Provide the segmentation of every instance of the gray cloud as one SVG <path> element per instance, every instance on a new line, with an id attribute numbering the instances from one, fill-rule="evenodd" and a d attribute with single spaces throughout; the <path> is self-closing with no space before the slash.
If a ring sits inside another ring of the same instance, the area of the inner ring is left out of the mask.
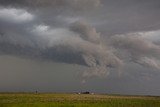
<path id="1" fill-rule="evenodd" d="M 1 52 L 4 54 L 18 55 L 28 57 L 41 59 L 50 60 L 67 63 L 84 65 L 90 68 L 95 68 L 92 73 L 95 75 L 102 75 L 106 72 L 110 72 L 106 69 L 114 67 L 116 68 L 119 67 L 122 63 L 122 61 L 112 53 L 112 51 L 104 45 L 100 37 L 100 33 L 97 33 L 95 28 L 91 27 L 88 23 L 82 21 L 76 22 L 70 25 L 71 26 L 68 30 L 68 28 L 56 28 L 56 29 L 46 25 L 40 25 L 30 24 L 26 27 L 21 27 L 22 25 L 19 24 L 19 22 L 12 23 L 12 21 L 14 22 L 15 20 L 10 20 L 11 22 L 7 21 L 9 25 L 9 26 L 14 24 L 15 28 L 13 32 L 12 31 L 12 27 L 6 31 L 7 33 L 2 34 L 1 37 Z M 19 11 L 15 9 L 7 9 L 12 12 L 13 10 Z M 9 19 L 2 18 L 1 21 L 5 20 L 5 21 Z M 23 31 L 23 35 L 19 31 L 19 30 Z M 17 29 L 18 25 L 20 28 Z M 16 16 L 14 17 L 20 17 L 18 16 L 14 15 Z M 30 35 L 30 37 L 27 36 Z"/>
<path id="2" fill-rule="evenodd" d="M 79 21 L 74 23 L 71 25 L 71 30 L 80 34 L 81 38 L 83 38 L 85 40 L 95 43 L 99 43 L 100 41 L 100 33 L 97 33 L 95 28 L 92 27 L 85 22 L 83 21 Z"/>
<path id="3" fill-rule="evenodd" d="M 52 7 L 50 8 L 65 7 L 66 9 L 69 8 L 73 8 L 79 10 L 83 9 L 87 10 L 85 9 L 89 9 L 93 8 L 92 9 L 96 7 L 99 7 L 101 3 L 100 0 L 82 0 L 84 1 L 80 0 L 21 0 L 9 1 L 1 0 L 1 5 L 12 6 L 16 6 L 23 7 L 21 6 L 28 7 L 35 7 L 33 8 L 42 7 Z"/>
<path id="4" fill-rule="evenodd" d="M 106 42 L 98 31 L 93 27 L 85 21 L 76 21 L 72 23 L 67 23 L 70 25 L 59 28 L 55 28 L 46 24 L 39 24 L 39 22 L 34 22 L 36 19 L 35 15 L 23 9 L 9 8 L 1 8 L 1 13 L 3 13 L 0 17 L 3 29 L 1 29 L 2 33 L 1 34 L 1 53 L 19 56 L 19 55 L 36 59 L 42 59 L 46 60 L 55 61 L 86 66 L 86 72 L 82 75 L 85 77 L 105 75 L 109 74 L 111 68 L 115 68 L 119 69 L 127 62 L 124 62 L 126 59 L 130 61 L 130 60 L 141 65 L 151 67 L 158 68 L 158 61 L 153 60 L 158 57 L 159 52 L 159 46 L 154 43 L 143 36 L 146 34 L 140 33 L 130 33 L 123 35 L 119 35 L 111 36 Z M 121 50 L 125 50 L 127 58 L 118 55 L 121 54 Z M 23 27 L 24 22 L 27 26 Z M 3 26 L 7 23 L 6 29 L 5 26 Z M 14 19 L 10 19 L 11 16 Z M 15 28 L 11 27 L 14 26 Z"/>
<path id="5" fill-rule="evenodd" d="M 80 68 L 81 74 L 84 78 L 84 83 L 86 78 L 95 76 L 96 77 L 104 77 L 108 76 L 108 78 L 114 76 L 112 82 L 115 83 L 116 79 L 124 79 L 121 83 L 127 87 L 124 82 L 127 77 L 128 84 L 130 85 L 129 81 L 136 84 L 134 78 L 139 78 L 142 82 L 141 76 L 148 79 L 155 75 L 155 71 L 159 71 L 160 61 L 159 53 L 160 55 L 160 22 L 159 7 L 160 3 L 159 0 L 122 0 L 118 1 L 108 0 L 0 0 L 0 56 L 2 59 L 4 55 L 32 60 L 39 62 L 47 62 L 51 63 L 55 62 L 63 65 L 73 66 L 75 65 Z M 65 69 L 63 75 L 69 75 Z M 110 84 L 110 86 L 114 86 L 115 84 Z M 6 59 L 7 63 L 10 59 Z M 0 61 L 1 65 L 4 61 Z M 108 79 L 106 79 L 104 83 L 105 84 Z M 117 90 L 122 86 L 118 86 Z M 127 90 L 122 88 L 122 90 Z"/>
<path id="6" fill-rule="evenodd" d="M 132 61 L 139 64 L 143 66 L 146 66 L 154 68 L 159 70 L 159 62 L 160 46 L 154 43 L 152 40 L 148 39 L 147 38 L 145 35 L 147 32 L 146 33 L 142 33 L 139 32 L 135 33 L 131 33 L 124 35 L 120 35 L 112 36 L 111 38 L 111 42 L 114 46 L 114 47 L 122 49 L 123 52 L 124 50 L 128 53 L 127 57 L 128 55 L 128 60 L 131 61 Z M 151 36 L 155 36 L 152 33 L 148 32 L 149 34 Z"/>

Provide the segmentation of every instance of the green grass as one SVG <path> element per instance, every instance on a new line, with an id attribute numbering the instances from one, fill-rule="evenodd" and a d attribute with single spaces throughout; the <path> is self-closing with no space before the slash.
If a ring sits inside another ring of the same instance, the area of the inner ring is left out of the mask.
<path id="1" fill-rule="evenodd" d="M 0 96 L 0 107 L 160 107 L 160 97 L 155 97 L 137 96 L 126 96 L 100 95 L 87 95 L 67 94 L 63 94 L 43 93 L 39 94 L 29 93 L 1 93 Z"/>

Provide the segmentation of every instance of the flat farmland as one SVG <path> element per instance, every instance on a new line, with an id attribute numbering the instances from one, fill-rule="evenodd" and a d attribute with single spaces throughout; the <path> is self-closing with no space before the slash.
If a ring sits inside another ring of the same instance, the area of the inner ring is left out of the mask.
<path id="1" fill-rule="evenodd" d="M 160 97 L 148 96 L 126 96 L 116 95 L 98 94 L 93 95 L 87 94 L 68 94 L 50 93 L 37 93 L 39 94 L 33 93 L 0 93 L 0 107 L 160 107 Z"/>

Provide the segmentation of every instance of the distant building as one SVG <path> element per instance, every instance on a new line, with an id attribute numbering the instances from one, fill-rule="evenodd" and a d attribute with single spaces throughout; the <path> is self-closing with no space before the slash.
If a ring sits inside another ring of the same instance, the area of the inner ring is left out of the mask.
<path id="1" fill-rule="evenodd" d="M 93 95 L 95 94 L 88 91 L 84 91 L 86 92 L 79 92 L 75 94 L 89 94 Z"/>
<path id="2" fill-rule="evenodd" d="M 87 92 L 83 92 L 80 94 L 90 94 L 90 92 L 86 91 Z"/>

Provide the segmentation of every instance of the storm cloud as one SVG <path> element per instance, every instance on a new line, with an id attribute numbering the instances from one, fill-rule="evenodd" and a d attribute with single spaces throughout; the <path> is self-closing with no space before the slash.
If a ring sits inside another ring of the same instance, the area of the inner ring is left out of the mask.
<path id="1" fill-rule="evenodd" d="M 6 33 L 10 33 L 8 34 L 1 34 L 1 52 L 4 54 L 19 55 L 33 58 L 33 57 L 42 59 L 47 60 L 51 60 L 55 61 L 68 63 L 73 64 L 78 64 L 93 68 L 94 68 L 93 73 L 94 74 L 99 71 L 100 72 L 95 75 L 102 75 L 106 72 L 108 72 L 107 68 L 115 67 L 115 68 L 119 67 L 122 63 L 122 61 L 116 56 L 112 52 L 108 47 L 104 45 L 100 37 L 100 33 L 97 33 L 95 28 L 94 28 L 87 23 L 82 21 L 78 21 L 78 22 L 71 23 L 70 28 L 53 28 L 49 26 L 45 25 L 29 25 L 27 29 L 22 27 L 23 28 L 15 29 L 13 33 L 18 33 L 13 36 L 13 35 L 10 31 Z M 22 30 L 26 31 L 26 35 L 19 35 L 19 31 L 17 30 Z M 10 20 L 10 21 L 11 26 L 13 21 L 15 25 L 15 26 L 19 26 L 19 22 L 15 22 L 15 20 Z M 16 10 L 14 9 L 7 9 L 10 11 L 14 11 Z M 1 20 L 9 20 L 9 19 L 2 18 Z M 27 38 L 27 34 L 30 34 L 30 37 Z M 21 10 L 17 10 L 15 11 L 20 11 Z M 28 21 L 28 17 L 26 20 Z"/>
<path id="2" fill-rule="evenodd" d="M 110 75 L 117 74 L 117 78 L 123 77 L 126 74 L 132 77 L 132 73 L 125 70 L 133 67 L 144 73 L 146 68 L 149 72 L 144 75 L 149 75 L 153 73 L 153 71 L 160 71 L 160 66 L 160 21 L 159 8 L 160 2 L 157 0 L 153 1 L 149 0 L 123 0 L 119 1 L 107 0 L 13 0 L 0 0 L 0 57 L 8 56 L 27 59 L 39 62 L 57 63 L 64 64 L 75 65 L 81 68 L 80 77 L 85 80 L 86 78 L 95 77 L 106 77 Z"/>
<path id="3" fill-rule="evenodd" d="M 111 39 L 111 43 L 113 43 L 113 44 L 116 48 L 123 49 L 121 50 L 126 51 L 128 58 L 128 60 L 139 64 L 143 66 L 152 67 L 159 70 L 159 58 L 160 50 L 160 46 L 156 44 L 150 39 L 145 36 L 143 32 L 138 32 L 134 33 L 130 33 L 125 35 L 120 35 L 112 36 Z M 150 36 L 154 36 L 153 34 L 149 34 Z M 156 33 L 158 31 L 152 31 Z M 147 33 L 146 31 L 145 33 Z M 149 31 L 148 33 L 150 33 Z"/>

